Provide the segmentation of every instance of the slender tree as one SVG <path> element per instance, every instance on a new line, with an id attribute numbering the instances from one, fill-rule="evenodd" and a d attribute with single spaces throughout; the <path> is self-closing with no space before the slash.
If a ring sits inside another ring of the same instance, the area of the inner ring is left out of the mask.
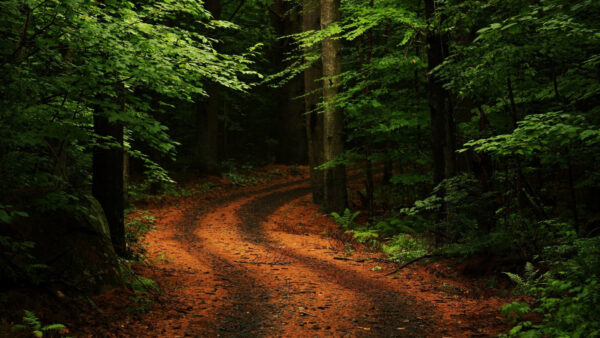
<path id="1" fill-rule="evenodd" d="M 123 125 L 109 120 L 108 113 L 104 107 L 98 106 L 95 110 L 93 117 L 94 125 L 94 133 L 101 138 L 106 138 L 110 144 L 99 144 L 94 147 L 92 159 L 93 168 L 92 177 L 92 192 L 94 197 L 98 200 L 104 211 L 108 222 L 112 243 L 116 253 L 123 258 L 127 255 L 124 226 L 124 182 Z"/>
<path id="2" fill-rule="evenodd" d="M 198 99 L 196 103 L 197 142 L 196 149 L 196 164 L 198 169 L 203 172 L 212 173 L 217 171 L 218 163 L 218 129 L 219 125 L 218 118 L 219 103 L 220 101 L 218 84 L 212 81 L 207 81 L 205 85 L 205 90 L 208 97 L 204 98 Z M 220 19 L 222 9 L 220 0 L 206 0 L 205 7 L 211 14 L 214 20 Z"/>
<path id="3" fill-rule="evenodd" d="M 454 132 L 455 128 L 454 123 L 453 110 L 448 91 L 443 86 L 443 81 L 437 76 L 430 73 L 428 83 L 428 98 L 430 110 L 434 172 L 434 183 L 438 184 L 445 178 L 453 177 L 455 170 L 455 149 Z M 448 46 L 442 34 L 434 29 L 427 33 L 427 43 L 428 47 L 427 56 L 429 73 L 442 63 L 448 54 Z M 436 0 L 425 0 L 425 11 L 427 22 L 432 23 L 436 17 Z"/>
<path id="4" fill-rule="evenodd" d="M 303 80 L 302 76 L 298 76 L 287 83 L 284 89 L 284 105 L 280 108 L 279 123 L 279 133 L 278 137 L 279 141 L 279 146 L 277 154 L 278 162 L 290 164 L 305 164 L 307 161 L 307 145 L 305 129 L 303 117 L 304 109 L 303 99 L 299 98 L 303 95 Z"/>
<path id="5" fill-rule="evenodd" d="M 324 114 L 324 133 L 323 137 L 324 145 L 324 161 L 332 161 L 338 158 L 343 152 L 343 113 L 334 103 L 340 81 L 339 76 L 341 72 L 341 41 L 335 36 L 329 36 L 322 41 L 323 86 Z M 347 206 L 347 199 L 345 169 L 344 165 L 337 164 L 325 170 L 324 177 L 324 196 L 323 207 L 325 211 L 332 211 L 341 212 Z M 326 29 L 331 25 L 339 23 L 340 17 L 340 0 L 322 0 L 321 5 L 321 28 Z"/>
<path id="6" fill-rule="evenodd" d="M 304 104 L 300 98 L 304 91 L 302 74 L 298 74 L 279 89 L 278 102 L 278 147 L 276 155 L 277 161 L 283 163 L 306 163 L 307 153 L 306 137 L 303 118 Z M 290 35 L 299 33 L 302 28 L 302 18 L 298 10 L 293 8 L 288 1 L 276 0 L 271 6 L 271 19 L 278 39 L 275 46 L 276 50 L 274 63 L 276 67 L 282 70 L 290 65 L 286 60 L 294 50 L 293 40 Z"/>
<path id="7" fill-rule="evenodd" d="M 313 201 L 318 204 L 323 203 L 324 193 L 324 174 L 322 170 L 314 169 L 318 166 L 324 163 L 323 144 L 323 114 L 319 114 L 318 107 L 321 101 L 322 91 L 322 85 L 318 81 L 322 78 L 323 72 L 321 60 L 314 61 L 304 72 L 305 108 L 305 123 L 308 148 L 308 160 L 310 168 L 310 173 Z M 305 0 L 303 3 L 302 30 L 305 32 L 320 29 L 320 5 L 318 0 Z M 306 50 L 305 54 L 312 54 L 316 51 Z"/>

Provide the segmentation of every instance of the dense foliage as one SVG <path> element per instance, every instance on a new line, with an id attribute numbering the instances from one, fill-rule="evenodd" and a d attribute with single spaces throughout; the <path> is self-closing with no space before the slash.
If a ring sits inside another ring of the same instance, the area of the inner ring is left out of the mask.
<path id="1" fill-rule="evenodd" d="M 232 26 L 224 22 L 210 21 L 210 16 L 198 2 L 151 1 L 138 3 L 126 1 L 93 2 L 87 1 L 7 1 L 2 3 L 2 78 L 1 91 L 2 193 L 7 195 L 21 188 L 51 189 L 58 184 L 70 184 L 78 188 L 90 180 L 84 169 L 90 163 L 89 150 L 96 144 L 110 145 L 110 140 L 99 139 L 92 131 L 92 112 L 100 111 L 112 121 L 122 124 L 128 131 L 127 143 L 142 142 L 166 154 L 175 154 L 175 144 L 155 117 L 168 104 L 164 102 L 151 103 L 162 98 L 192 100 L 195 96 L 204 94 L 203 82 L 210 80 L 231 88 L 243 90 L 249 87 L 238 79 L 239 74 L 250 73 L 245 58 L 218 54 L 212 47 L 212 41 L 203 35 L 207 30 Z M 146 161 L 155 174 L 158 167 L 143 154 L 129 147 L 129 153 Z"/>
<path id="2" fill-rule="evenodd" d="M 366 224 L 355 224 L 358 213 L 336 207 L 335 219 L 360 242 L 380 247 L 394 259 L 410 260 L 434 250 L 437 255 L 497 257 L 515 269 L 508 274 L 521 291 L 537 298 L 537 304 L 512 303 L 503 309 L 516 325 L 509 335 L 538 336 L 598 336 L 598 245 L 600 222 L 600 2 L 592 0 L 423 0 L 343 0 L 337 14 L 336 1 L 190 1 L 9 0 L 0 2 L 0 170 L 0 263 L 7 266 L 7 280 L 36 279 L 37 266 L 29 251 L 36 246 L 18 228 L 27 219 L 58 212 L 89 216 L 91 207 L 84 203 L 97 173 L 93 155 L 100 149 L 118 149 L 131 159 L 131 174 L 125 166 L 125 191 L 129 174 L 148 178 L 129 193 L 133 196 L 169 190 L 158 183 L 172 182 L 172 172 L 214 172 L 203 160 L 218 161 L 224 177 L 242 186 L 254 182 L 237 171 L 237 162 L 306 162 L 306 157 L 327 175 L 344 164 L 361 170 L 365 188 L 350 192 L 350 209 L 362 209 L 367 216 Z M 343 152 L 325 164 L 314 147 L 343 134 Z M 328 4 L 333 21 L 317 29 L 302 22 L 318 4 Z M 125 134 L 123 138 L 97 132 L 102 118 Z M 328 115 L 343 113 L 343 130 L 328 129 Z M 150 227 L 140 217 L 126 224 L 138 233 Z M 128 238 L 134 255 L 144 254 L 136 233 Z M 526 312 L 542 313 L 543 322 L 520 321 Z M 322 64 L 335 64 L 341 54 L 341 63 L 323 73 Z M 329 210 L 330 201 L 321 201 L 315 193 L 315 200 Z M 338 193 L 339 204 L 346 205 L 345 194 Z M 317 134 L 324 122 L 327 135 Z M 317 67 L 321 76 L 309 75 Z"/>
<path id="3" fill-rule="evenodd" d="M 0 51 L 0 182 L 1 262 L 13 269 L 1 279 L 18 280 L 18 266 L 28 271 L 32 265 L 13 253 L 36 246 L 28 240 L 29 232 L 18 225 L 11 227 L 5 224 L 17 223 L 29 214 L 37 216 L 31 222 L 40 222 L 39 215 L 61 214 L 74 214 L 78 219 L 94 217 L 85 203 L 92 179 L 92 154 L 95 149 L 123 149 L 127 156 L 137 160 L 144 168 L 144 172 L 155 181 L 170 181 L 169 174 L 159 166 L 153 153 L 161 153 L 168 157 L 175 157 L 177 142 L 172 140 L 165 125 L 159 122 L 158 116 L 172 107 L 174 102 L 190 102 L 206 95 L 205 84 L 210 81 L 241 92 L 251 87 L 239 77 L 256 78 L 256 73 L 249 69 L 250 61 L 242 56 L 220 54 L 213 49 L 214 40 L 205 36 L 208 32 L 218 29 L 236 29 L 234 25 L 224 21 L 215 21 L 199 2 L 192 1 L 16 1 L 1 2 L 0 29 L 2 37 Z M 125 142 L 108 135 L 97 134 L 96 117 L 105 119 L 125 131 Z"/>
<path id="4" fill-rule="evenodd" d="M 393 236 L 383 247 L 412 248 L 417 253 L 425 244 L 441 254 L 465 256 L 478 255 L 505 257 L 504 261 L 523 267 L 528 260 L 547 273 L 525 291 L 541 300 L 533 311 L 545 314 L 544 324 L 519 324 L 511 334 L 585 336 L 598 334 L 596 316 L 592 304 L 600 295 L 596 286 L 598 249 L 594 244 L 598 237 L 598 182 L 600 75 L 599 4 L 593 1 L 432 1 L 434 13 L 428 16 L 427 5 L 416 1 L 384 1 L 358 2 L 342 1 L 342 19 L 334 29 L 304 32 L 297 36 L 299 45 L 306 51 L 327 36 L 336 36 L 344 42 L 344 67 L 340 92 L 335 102 L 344 110 L 347 150 L 337 161 L 365 169 L 365 188 L 357 193 L 362 207 L 368 210 L 370 221 L 364 226 L 349 226 L 346 217 L 334 215 L 361 242 Z M 449 97 L 445 103 L 449 116 L 445 137 L 440 140 L 430 112 L 441 96 L 433 96 L 431 78 L 441 82 Z M 455 153 L 455 170 L 448 170 L 447 152 L 445 174 L 441 182 L 436 179 L 435 143 Z M 443 63 L 431 66 L 431 36 L 441 36 Z M 384 169 L 382 184 L 374 184 L 373 167 Z M 312 52 L 295 61 L 303 66 L 318 59 Z M 419 240 L 421 245 L 411 245 L 407 235 Z"/>

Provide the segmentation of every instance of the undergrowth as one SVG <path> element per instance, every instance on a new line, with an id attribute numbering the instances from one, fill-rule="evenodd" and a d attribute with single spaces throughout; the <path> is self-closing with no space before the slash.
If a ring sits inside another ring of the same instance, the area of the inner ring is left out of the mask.
<path id="1" fill-rule="evenodd" d="M 406 261 L 426 255 L 429 251 L 428 245 L 424 239 L 417 237 L 416 233 L 409 225 L 405 224 L 399 219 L 394 217 L 382 219 L 372 225 L 368 223 L 361 225 L 356 224 L 355 220 L 360 213 L 359 211 L 353 212 L 346 208 L 343 214 L 331 213 L 335 221 L 351 235 L 353 240 L 375 250 L 380 250 L 389 255 L 390 259 L 397 261 Z"/>
<path id="2" fill-rule="evenodd" d="M 533 263 L 527 263 L 524 275 L 507 273 L 520 292 L 534 297 L 538 300 L 532 305 L 522 302 L 514 302 L 501 307 L 508 320 L 512 321 L 515 325 L 505 337 L 600 337 L 600 285 L 598 281 L 600 274 L 600 237 L 574 239 L 562 244 L 546 247 L 540 256 L 537 263 L 540 268 L 535 267 Z M 539 324 L 528 320 L 523 320 L 524 314 L 533 313 L 541 315 L 543 319 Z M 548 268 L 545 272 L 541 268 Z"/>
<path id="3" fill-rule="evenodd" d="M 205 182 L 201 184 L 196 184 L 191 187 L 183 186 L 176 183 L 161 183 L 154 186 L 152 182 L 147 180 L 142 182 L 130 185 L 128 191 L 129 198 L 132 202 L 147 201 L 159 201 L 182 197 L 189 197 L 206 194 L 214 189 L 214 184 L 211 182 Z"/>
<path id="4" fill-rule="evenodd" d="M 155 298 L 160 295 L 162 291 L 156 282 L 137 273 L 132 267 L 133 263 L 146 265 L 150 264 L 146 256 L 148 244 L 144 239 L 148 232 L 155 230 L 155 226 L 156 218 L 146 210 L 136 210 L 127 217 L 125 228 L 125 235 L 127 243 L 127 247 L 130 255 L 129 260 L 121 260 L 119 265 L 121 274 L 124 282 L 134 293 L 130 298 L 135 304 L 130 311 L 141 312 L 149 311 Z"/>
<path id="5" fill-rule="evenodd" d="M 43 325 L 37 316 L 32 311 L 24 310 L 24 315 L 22 319 L 22 324 L 17 324 L 11 327 L 13 331 L 28 331 L 34 336 L 39 338 L 43 337 L 45 333 L 55 331 L 60 333 L 65 331 L 66 329 L 65 325 L 61 324 L 55 324 Z"/>
<path id="6" fill-rule="evenodd" d="M 155 229 L 154 223 L 156 222 L 156 218 L 150 214 L 147 210 L 136 210 L 127 217 L 125 223 L 125 237 L 130 257 L 133 259 L 141 261 L 145 259 L 145 255 L 147 251 L 147 243 L 143 240 L 145 235 L 150 231 Z"/>
<path id="7" fill-rule="evenodd" d="M 121 274 L 123 277 L 125 283 L 134 293 L 134 295 L 129 297 L 135 305 L 129 309 L 134 312 L 145 312 L 150 310 L 155 299 L 162 294 L 162 290 L 154 280 L 140 275 L 132 268 L 132 262 L 130 261 L 122 260 L 120 266 Z"/>
<path id="8" fill-rule="evenodd" d="M 513 328 L 501 337 L 600 337 L 600 285 L 600 236 L 587 238 L 577 235 L 569 223 L 558 219 L 536 221 L 514 214 L 496 219 L 497 225 L 488 231 L 482 230 L 474 219 L 469 223 L 461 223 L 469 211 L 480 203 L 464 192 L 452 194 L 452 186 L 460 177 L 446 185 L 446 197 L 440 200 L 435 194 L 396 214 L 363 224 L 355 223 L 359 213 L 346 209 L 343 214 L 331 213 L 334 219 L 355 241 L 383 251 L 394 261 L 407 261 L 432 253 L 440 256 L 466 258 L 480 255 L 513 256 L 523 259 L 530 256 L 534 263 L 527 263 L 522 274 L 504 272 L 515 284 L 514 293 L 531 297 L 533 302 L 514 302 L 504 305 L 501 309 L 508 322 L 512 323 Z M 435 222 L 425 214 L 437 212 L 446 209 L 446 218 Z M 443 244 L 435 249 L 426 233 L 430 233 Z M 516 226 L 519 230 L 516 236 L 514 232 Z M 453 214 L 448 216 L 449 208 Z"/>

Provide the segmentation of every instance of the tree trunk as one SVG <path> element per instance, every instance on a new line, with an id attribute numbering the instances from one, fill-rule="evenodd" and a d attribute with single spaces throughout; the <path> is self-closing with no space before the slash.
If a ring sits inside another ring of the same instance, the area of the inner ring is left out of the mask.
<path id="1" fill-rule="evenodd" d="M 382 185 L 390 185 L 391 183 L 391 179 L 393 175 L 393 163 L 390 154 L 392 150 L 391 141 L 387 140 L 385 146 L 385 150 L 384 165 L 383 172 Z"/>
<path id="2" fill-rule="evenodd" d="M 574 181 L 573 168 L 572 164 L 570 159 L 568 159 L 568 182 L 570 194 L 570 206 L 573 214 L 573 218 L 575 231 L 579 234 L 581 234 L 582 230 L 580 226 L 578 211 L 576 193 Z"/>
<path id="3" fill-rule="evenodd" d="M 440 183 L 444 178 L 448 178 L 454 175 L 456 165 L 454 143 L 454 137 L 455 130 L 452 105 L 451 104 L 449 94 L 443 87 L 441 80 L 432 74 L 429 74 L 428 85 L 428 98 L 430 111 L 432 138 L 432 146 L 434 170 L 434 185 Z M 430 31 L 427 35 L 428 50 L 427 54 L 428 60 L 428 70 L 431 71 L 443 62 L 448 52 L 447 44 L 445 43 L 441 34 L 435 31 Z M 425 11 L 427 20 L 431 20 L 434 16 L 435 12 L 435 0 L 425 0 Z"/>
<path id="4" fill-rule="evenodd" d="M 306 163 L 307 155 L 306 133 L 303 120 L 304 106 L 303 100 L 299 99 L 304 93 L 304 84 L 302 75 L 298 74 L 279 89 L 278 110 L 278 141 L 276 155 L 276 160 L 281 163 L 293 164 Z M 288 55 L 294 52 L 294 46 L 290 35 L 299 33 L 302 28 L 302 17 L 289 2 L 282 0 L 275 0 L 271 6 L 271 20 L 275 29 L 275 34 L 279 38 L 275 46 L 276 51 L 273 62 L 281 70 L 291 66 L 284 60 Z"/>
<path id="5" fill-rule="evenodd" d="M 196 103 L 196 117 L 198 135 L 196 149 L 196 167 L 201 171 L 205 173 L 215 173 L 218 169 L 218 119 L 219 97 L 218 84 L 210 81 L 206 84 L 206 91 L 209 98 L 199 99 Z M 220 0 L 206 0 L 205 7 L 211 14 L 213 18 L 218 20 L 221 15 L 221 4 Z"/>
<path id="6" fill-rule="evenodd" d="M 305 109 L 305 123 L 308 151 L 308 160 L 310 168 L 310 173 L 313 201 L 318 204 L 322 204 L 324 197 L 324 174 L 322 170 L 316 170 L 315 168 L 324 163 L 323 144 L 323 114 L 320 114 L 317 108 L 321 102 L 322 86 L 318 81 L 323 75 L 322 65 L 320 59 L 304 71 Z M 304 0 L 303 5 L 303 18 L 302 27 L 303 31 L 315 30 L 320 29 L 320 9 L 319 2 L 314 0 Z"/>
<path id="7" fill-rule="evenodd" d="M 98 146 L 94 147 L 93 152 L 93 170 L 92 191 L 93 195 L 98 201 L 104 210 L 110 230 L 111 241 L 117 254 L 123 258 L 127 255 L 125 242 L 124 221 L 124 189 L 123 174 L 124 170 L 123 155 L 123 126 L 118 123 L 110 122 L 104 112 L 97 108 L 93 116 L 95 134 L 104 137 L 112 137 L 119 147 L 113 147 L 105 148 Z"/>
<path id="8" fill-rule="evenodd" d="M 219 94 L 217 84 L 209 82 L 206 89 L 208 98 L 196 103 L 197 128 L 198 132 L 196 151 L 196 166 L 201 172 L 208 173 L 215 173 L 218 168 L 218 116 Z"/>
<path id="9" fill-rule="evenodd" d="M 124 146 L 123 151 L 123 191 L 124 207 L 128 207 L 130 206 L 129 202 L 129 198 L 128 194 L 129 194 L 130 172 L 130 159 L 129 154 L 126 148 Z"/>
<path id="10" fill-rule="evenodd" d="M 368 135 L 365 140 L 366 174 L 365 188 L 368 202 L 368 216 L 369 218 L 373 217 L 375 204 L 374 197 L 374 191 L 375 189 L 374 184 L 373 165 L 371 147 L 371 139 Z M 366 50 L 366 57 L 361 55 L 361 66 L 365 72 L 369 72 L 366 79 L 369 80 L 370 75 L 370 68 L 373 50 L 373 32 L 371 28 L 367 33 Z M 363 95 L 366 99 L 370 93 L 370 89 L 368 85 L 363 90 Z M 370 0 L 369 5 L 372 9 L 374 5 L 374 0 Z"/>
<path id="11" fill-rule="evenodd" d="M 339 39 L 327 38 L 322 43 L 322 53 L 323 75 L 325 79 L 323 83 L 323 98 L 325 106 L 324 117 L 324 161 L 332 161 L 343 153 L 343 115 L 341 110 L 334 105 L 334 100 L 337 93 L 340 80 L 338 76 L 341 74 L 341 43 Z M 345 169 L 344 165 L 337 165 L 325 170 L 324 177 L 324 198 L 323 209 L 327 212 L 342 212 L 347 205 L 347 201 Z M 321 0 L 321 29 L 326 28 L 340 19 L 340 0 Z"/>

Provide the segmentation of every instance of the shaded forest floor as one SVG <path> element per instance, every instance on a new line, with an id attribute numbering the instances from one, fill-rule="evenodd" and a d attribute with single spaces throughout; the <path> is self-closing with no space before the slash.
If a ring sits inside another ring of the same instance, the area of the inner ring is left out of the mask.
<path id="1" fill-rule="evenodd" d="M 349 256 L 348 236 L 311 201 L 306 167 L 293 174 L 288 167 L 276 167 L 277 174 L 261 183 L 245 187 L 236 186 L 219 177 L 189 183 L 197 187 L 210 180 L 214 186 L 208 192 L 138 205 L 138 209 L 147 209 L 156 219 L 156 229 L 146 235 L 148 266 L 138 265 L 134 269 L 161 285 L 162 293 L 152 298 L 148 308 L 141 309 L 139 297 L 127 290 L 117 290 L 92 298 L 95 306 L 73 308 L 63 314 L 63 319 L 74 336 L 166 336 L 170 337 L 263 336 L 318 337 L 372 336 L 443 337 L 494 336 L 509 329 L 498 310 L 501 305 L 514 300 L 505 290 L 493 289 L 485 277 L 475 279 L 464 275 L 465 264 L 444 260 L 410 265 L 394 275 L 386 276 L 398 266 L 385 261 L 383 255 L 357 245 Z M 62 319 L 55 314 L 48 317 L 55 321 Z"/>

